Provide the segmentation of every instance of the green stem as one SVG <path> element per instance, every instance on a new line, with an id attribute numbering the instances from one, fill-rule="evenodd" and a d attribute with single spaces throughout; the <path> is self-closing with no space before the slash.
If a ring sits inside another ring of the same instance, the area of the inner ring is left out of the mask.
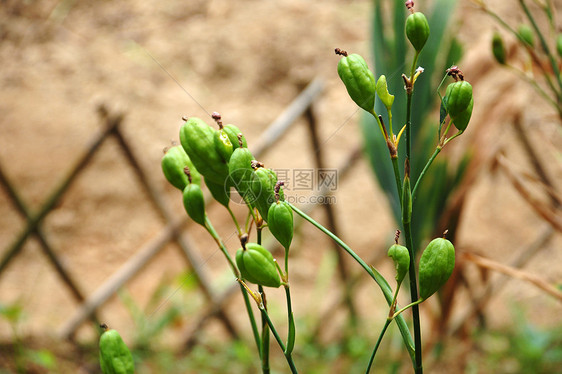
<path id="1" fill-rule="evenodd" d="M 239 283 L 244 299 L 245 306 L 247 310 L 251 325 L 254 338 L 259 355 L 261 360 L 262 355 L 261 348 L 261 340 L 257 325 L 248 294 L 241 283 Z"/>
<path id="2" fill-rule="evenodd" d="M 562 80 L 558 66 L 540 30 L 537 25 L 535 20 L 533 16 L 529 10 L 524 0 L 519 0 L 520 4 L 524 11 L 531 24 L 539 38 L 543 50 L 549 59 L 550 64 L 553 72 L 558 82 L 559 87 L 562 91 Z M 560 92 L 557 93 L 559 103 L 560 102 L 561 96 Z M 549 76 L 545 74 L 545 78 Z"/>
<path id="3" fill-rule="evenodd" d="M 392 164 L 395 178 L 396 186 L 397 186 L 398 198 L 401 204 L 402 190 L 402 180 L 400 174 L 398 162 L 398 157 L 391 157 Z"/>
<path id="4" fill-rule="evenodd" d="M 233 272 L 237 278 L 241 278 L 241 274 L 230 256 L 222 240 L 215 230 L 207 216 L 205 224 L 206 223 L 205 227 L 209 233 L 213 238 L 227 259 L 231 267 Z M 258 330 L 256 321 L 251 306 L 250 301 L 247 294 L 242 285 L 240 285 L 244 299 L 245 305 L 251 325 L 254 338 L 259 352 L 260 350 L 260 356 L 261 358 L 261 353 L 260 349 L 261 343 Z"/>
<path id="5" fill-rule="evenodd" d="M 438 145 L 435 150 L 434 152 L 424 167 L 424 168 L 418 177 L 418 178 L 412 191 L 412 201 L 414 201 L 416 196 L 416 192 L 421 180 L 425 175 L 430 166 L 434 160 L 440 152 L 442 148 L 442 147 Z"/>
<path id="6" fill-rule="evenodd" d="M 368 265 L 344 242 L 338 237 L 305 213 L 293 205 L 289 203 L 290 207 L 298 214 L 332 239 L 354 259 L 380 287 L 389 306 L 390 306 L 393 298 L 393 294 L 392 291 L 384 279 L 380 280 L 374 270 Z M 404 341 L 404 343 L 414 364 L 414 349 L 411 336 L 406 323 L 402 316 L 399 316 L 396 321 Z"/>
<path id="7" fill-rule="evenodd" d="M 415 252 L 413 249 L 413 242 L 411 232 L 411 223 L 404 224 L 404 232 L 406 240 L 406 245 L 409 251 L 410 255 L 409 282 L 410 280 L 410 291 L 412 303 L 417 302 L 418 298 L 415 264 Z M 416 374 L 423 374 L 422 357 L 421 332 L 419 309 L 417 303 L 412 308 L 414 335 L 415 357 L 415 365 L 414 369 Z"/>
<path id="8" fill-rule="evenodd" d="M 291 299 L 290 288 L 288 284 L 284 286 L 285 288 L 287 305 L 288 321 L 288 328 L 287 343 L 286 347 L 285 354 L 291 354 L 295 345 L 296 331 L 293 312 L 292 309 L 292 304 Z"/>
<path id="9" fill-rule="evenodd" d="M 423 299 L 419 299 L 415 302 L 411 303 L 397 311 L 392 315 L 391 319 L 395 318 L 396 317 L 409 308 L 419 304 L 424 301 Z"/>
<path id="10" fill-rule="evenodd" d="M 207 216 L 205 218 L 205 227 L 209 233 L 213 238 L 225 256 L 233 272 L 238 279 L 242 276 L 239 271 L 227 250 L 222 240 L 214 228 Z"/>
<path id="11" fill-rule="evenodd" d="M 298 374 L 295 364 L 293 360 L 292 355 L 291 353 L 285 353 L 287 352 L 286 347 L 281 339 L 281 338 L 275 328 L 267 312 L 263 307 L 260 307 L 268 325 L 270 329 L 278 343 L 281 349 L 284 353 L 284 355 L 288 363 L 292 373 L 297 374 Z"/>
<path id="12" fill-rule="evenodd" d="M 415 265 L 415 252 L 413 246 L 413 242 L 411 230 L 411 221 L 405 222 L 403 216 L 403 225 L 406 243 L 410 256 L 410 264 L 409 273 L 411 301 L 416 302 L 418 298 Z M 414 336 L 415 356 L 414 370 L 416 374 L 423 374 L 421 335 L 421 326 L 420 322 L 419 309 L 417 305 L 412 308 Z M 406 130 L 406 156 L 412 166 L 411 151 L 411 111 L 413 91 L 413 77 L 419 53 L 417 51 L 414 60 L 412 64 L 411 73 L 412 86 L 407 91 Z M 399 198 L 401 202 L 401 194 Z"/>
<path id="13" fill-rule="evenodd" d="M 270 335 L 268 326 L 265 314 L 267 310 L 267 304 L 265 292 L 262 285 L 258 285 L 258 290 L 263 301 L 263 309 L 260 308 L 261 312 L 262 324 L 261 350 L 262 370 L 263 374 L 269 374 L 270 372 L 269 358 L 270 348 Z M 258 226 L 257 231 L 257 243 L 261 245 L 262 241 L 262 228 Z"/>
<path id="14" fill-rule="evenodd" d="M 235 216 L 233 212 L 229 206 L 226 207 L 235 225 L 239 236 L 243 235 L 239 224 L 238 221 Z"/>
<path id="15" fill-rule="evenodd" d="M 365 374 L 369 374 L 372 364 L 373 364 L 376 353 L 379 347 L 383 337 L 388 327 L 392 321 L 392 319 L 387 319 L 383 328 L 379 336 L 369 361 Z"/>

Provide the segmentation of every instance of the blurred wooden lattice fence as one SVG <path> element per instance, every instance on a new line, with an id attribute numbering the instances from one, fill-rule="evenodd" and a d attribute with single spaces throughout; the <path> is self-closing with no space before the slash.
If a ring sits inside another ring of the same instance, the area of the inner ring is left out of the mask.
<path id="1" fill-rule="evenodd" d="M 147 265 L 168 243 L 175 242 L 190 269 L 198 280 L 199 291 L 205 296 L 207 305 L 200 314 L 186 338 L 186 348 L 191 347 L 196 341 L 199 333 L 211 319 L 217 318 L 232 337 L 239 336 L 235 326 L 225 309 L 226 302 L 239 287 L 235 284 L 218 294 L 212 291 L 209 273 L 197 255 L 196 247 L 184 227 L 187 222 L 185 215 L 176 216 L 163 199 L 143 169 L 128 140 L 121 132 L 120 126 L 125 119 L 124 113 L 112 113 L 103 105 L 98 111 L 105 128 L 94 137 L 82 156 L 75 160 L 68 172 L 47 198 L 37 212 L 32 212 L 18 193 L 17 187 L 4 172 L 4 168 L 0 164 L 0 183 L 5 190 L 11 202 L 25 221 L 25 226 L 9 245 L 0 251 L 0 286 L 2 282 L 2 275 L 30 238 L 34 237 L 38 240 L 41 249 L 62 283 L 71 293 L 77 307 L 58 330 L 59 337 L 72 340 L 78 329 L 88 320 L 98 322 L 97 313 L 112 296 Z M 165 227 L 154 237 L 147 242 L 102 284 L 98 285 L 94 292 L 87 294 L 79 287 L 72 269 L 67 268 L 57 249 L 50 243 L 49 234 L 42 229 L 42 221 L 62 200 L 72 184 L 82 172 L 87 169 L 91 160 L 109 138 L 116 140 L 128 164 L 147 194 L 154 210 L 165 223 Z M 318 137 L 316 117 L 313 106 L 323 92 L 323 82 L 317 79 L 310 83 L 262 134 L 253 151 L 255 158 L 263 156 L 291 127 L 303 115 L 308 123 L 310 144 L 314 152 L 315 167 L 321 170 L 324 166 L 322 148 Z M 338 258 L 339 273 L 344 288 L 342 304 L 346 306 L 353 321 L 355 313 L 351 294 L 352 288 L 340 250 L 334 245 Z M 337 172 L 340 180 L 360 156 L 361 148 L 359 143 L 343 161 Z M 328 228 L 337 234 L 338 228 L 331 204 L 323 204 L 328 220 Z M 332 192 L 324 187 L 319 193 L 324 197 Z M 305 209 L 311 210 L 315 206 L 309 205 Z"/>

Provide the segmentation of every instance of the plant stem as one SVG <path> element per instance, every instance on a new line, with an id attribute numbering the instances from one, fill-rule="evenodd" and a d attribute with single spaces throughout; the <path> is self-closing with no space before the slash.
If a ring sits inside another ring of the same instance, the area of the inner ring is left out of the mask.
<path id="1" fill-rule="evenodd" d="M 263 307 L 260 307 L 268 325 L 270 329 L 278 343 L 278 344 L 283 352 L 286 359 L 288 363 L 292 373 L 297 374 L 298 374 L 295 364 L 293 360 L 292 355 L 291 353 L 287 353 L 286 347 L 281 339 L 281 338 L 275 328 L 267 312 Z"/>
<path id="2" fill-rule="evenodd" d="M 242 232 L 238 222 L 233 212 L 229 206 L 226 207 L 235 225 L 239 236 L 243 235 L 242 234 Z"/>
<path id="3" fill-rule="evenodd" d="M 230 256 L 222 240 L 215 230 L 210 221 L 206 216 L 206 223 L 205 227 L 209 233 L 213 238 L 227 259 L 231 267 L 233 272 L 237 278 L 241 278 L 241 274 Z M 261 342 L 256 322 L 249 298 L 245 290 L 242 285 L 240 285 L 244 299 L 245 305 L 251 325 L 255 341 L 261 358 Z"/>
<path id="4" fill-rule="evenodd" d="M 232 270 L 236 277 L 240 278 L 241 276 L 239 271 L 227 250 L 222 240 L 214 228 L 207 216 L 205 218 L 205 227 L 209 233 L 213 238 L 227 259 Z"/>
<path id="5" fill-rule="evenodd" d="M 412 191 L 412 201 L 416 200 L 415 199 L 417 189 L 420 183 L 420 182 L 425 175 L 430 166 L 436 157 L 440 152 L 442 148 L 439 144 L 434 151 L 434 152 L 424 167 L 417 180 Z"/>
<path id="6" fill-rule="evenodd" d="M 404 231 L 407 247 L 410 253 L 410 266 L 409 270 L 410 290 L 412 303 L 417 302 L 418 298 L 415 265 L 415 252 L 413 249 L 413 242 L 411 232 L 411 223 L 407 223 L 404 227 Z M 416 374 L 423 374 L 422 358 L 421 331 L 419 312 L 419 308 L 417 304 L 412 307 L 414 334 L 415 356 L 415 365 L 414 369 Z"/>
<path id="7" fill-rule="evenodd" d="M 395 178 L 396 186 L 397 186 L 398 198 L 401 204 L 402 190 L 402 181 L 401 176 L 399 170 L 398 161 L 398 157 L 392 157 L 391 155 L 391 159 Z"/>
<path id="8" fill-rule="evenodd" d="M 520 4 L 524 11 L 527 17 L 531 23 L 533 28 L 538 36 L 541 43 L 541 47 L 549 59 L 550 64 L 555 77 L 556 77 L 560 89 L 562 90 L 562 80 L 558 66 L 540 30 L 537 25 L 535 20 L 533 16 L 529 10 L 524 0 L 519 0 Z M 557 92 L 557 97 L 559 103 L 561 100 L 561 96 L 560 92 Z"/>
<path id="9" fill-rule="evenodd" d="M 287 283 L 284 287 L 285 287 L 287 305 L 288 321 L 288 328 L 287 343 L 286 347 L 285 354 L 291 354 L 293 350 L 296 336 L 296 332 L 293 312 L 292 309 L 292 305 L 290 291 L 290 287 Z"/>
<path id="10" fill-rule="evenodd" d="M 404 222 L 405 217 L 403 217 L 403 225 L 406 243 L 410 256 L 409 278 L 410 286 L 411 301 L 416 302 L 418 298 L 417 289 L 417 281 L 415 267 L 415 251 L 413 247 L 413 242 L 411 230 L 411 220 Z M 416 305 L 412 308 L 414 335 L 415 357 L 414 370 L 416 374 L 423 374 L 422 357 L 421 334 L 421 328 L 419 312 L 419 307 Z M 410 77 L 412 81 L 412 86 L 407 88 L 406 133 L 406 157 L 410 164 L 412 164 L 411 155 L 411 111 L 414 81 L 413 76 L 419 53 L 417 51 L 411 69 L 412 73 Z M 401 202 L 401 195 L 399 199 Z"/>
<path id="11" fill-rule="evenodd" d="M 388 318 L 386 321 L 384 326 L 379 336 L 369 361 L 365 374 L 369 374 L 372 364 L 373 364 L 376 353 L 379 347 L 383 337 L 388 327 L 392 321 L 393 320 Z"/>
<path id="12" fill-rule="evenodd" d="M 374 271 L 344 242 L 338 237 L 305 213 L 293 205 L 289 203 L 290 206 L 296 213 L 316 227 L 332 239 L 354 259 L 371 277 L 378 284 L 382 291 L 389 306 L 390 306 L 393 298 L 393 294 L 390 288 L 383 278 L 382 282 L 377 276 Z M 414 364 L 414 348 L 411 343 L 412 339 L 406 323 L 402 316 L 399 316 L 396 321 L 404 341 L 404 343 Z"/>
<path id="13" fill-rule="evenodd" d="M 262 324 L 261 350 L 262 370 L 263 374 L 269 374 L 270 372 L 269 358 L 270 346 L 270 337 L 269 330 L 265 314 L 267 311 L 267 302 L 265 293 L 262 285 L 258 285 L 258 290 L 263 301 L 263 308 L 264 309 L 260 308 L 261 312 Z M 258 226 L 257 231 L 257 243 L 261 245 L 262 239 L 262 228 Z"/>

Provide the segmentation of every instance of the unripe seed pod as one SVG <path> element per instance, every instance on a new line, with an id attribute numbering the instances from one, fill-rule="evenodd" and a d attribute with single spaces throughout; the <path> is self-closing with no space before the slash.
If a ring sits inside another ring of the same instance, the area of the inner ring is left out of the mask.
<path id="1" fill-rule="evenodd" d="M 558 56 L 562 58 L 562 33 L 557 35 L 556 43 L 556 47 L 558 55 Z"/>
<path id="2" fill-rule="evenodd" d="M 454 269 L 455 259 L 455 252 L 453 244 L 449 240 L 442 238 L 436 238 L 430 242 L 422 254 L 419 263 L 419 281 L 420 297 L 424 300 L 428 298 L 444 285 L 451 275 Z"/>
<path id="3" fill-rule="evenodd" d="M 223 184 L 228 176 L 228 168 L 225 161 L 222 158 L 215 147 L 214 138 L 216 130 L 209 126 L 199 118 L 192 117 L 188 119 L 180 129 L 180 140 L 183 148 L 199 172 L 204 176 L 217 184 Z"/>
<path id="4" fill-rule="evenodd" d="M 199 185 L 191 183 L 192 184 L 187 185 L 183 192 L 183 201 L 184 207 L 187 213 L 193 220 L 201 225 L 205 226 L 205 220 L 206 214 L 205 209 L 205 205 L 203 193 Z"/>
<path id="5" fill-rule="evenodd" d="M 410 42 L 417 52 L 420 52 L 426 43 L 430 33 L 429 26 L 427 19 L 423 13 L 419 12 L 416 12 L 409 15 L 406 21 L 406 35 Z"/>
<path id="6" fill-rule="evenodd" d="M 377 81 L 376 88 L 376 90 L 377 94 L 381 101 L 390 112 L 390 110 L 394 101 L 394 95 L 391 95 L 388 90 L 387 81 L 385 75 L 381 75 Z"/>
<path id="7" fill-rule="evenodd" d="M 275 202 L 275 197 L 274 188 L 277 181 L 277 176 L 271 169 L 267 169 L 259 166 L 252 175 L 251 189 L 252 193 L 252 201 L 260 214 L 265 221 L 268 222 L 268 211 L 271 204 Z"/>
<path id="8" fill-rule="evenodd" d="M 268 227 L 273 236 L 282 244 L 285 249 L 289 248 L 291 244 L 293 236 L 293 212 L 288 203 L 283 201 L 279 201 L 272 204 L 271 205 L 268 212 Z"/>
<path id="9" fill-rule="evenodd" d="M 130 351 L 117 331 L 113 329 L 107 329 L 107 325 L 101 325 L 107 330 L 102 333 L 99 342 L 99 356 L 101 369 L 104 374 L 134 374 L 134 362 Z"/>
<path id="10" fill-rule="evenodd" d="M 473 106 L 474 102 L 472 98 L 467 108 L 462 112 L 455 117 L 451 118 L 455 127 L 460 131 L 464 131 L 467 127 L 469 123 L 473 109 Z"/>
<path id="11" fill-rule="evenodd" d="M 395 278 L 398 284 L 402 282 L 409 270 L 410 262 L 410 257 L 408 249 L 404 246 L 395 244 L 389 248 L 388 252 L 388 256 L 392 258 L 395 264 L 396 274 Z"/>
<path id="12" fill-rule="evenodd" d="M 231 188 L 230 180 L 225 181 L 225 183 L 221 185 L 213 183 L 213 182 L 205 178 L 205 182 L 213 198 L 223 206 L 228 207 L 230 200 L 230 186 Z"/>
<path id="13" fill-rule="evenodd" d="M 376 81 L 374 75 L 369 69 L 364 59 L 359 54 L 353 54 L 349 55 L 345 54 L 343 58 L 339 61 L 337 69 L 339 75 L 347 90 L 349 95 L 357 105 L 368 112 L 372 112 L 374 108 L 376 89 Z"/>
<path id="14" fill-rule="evenodd" d="M 530 46 L 534 46 L 534 35 L 533 31 L 529 26 L 525 24 L 521 24 L 518 29 L 518 33 L 520 37 L 524 42 Z"/>
<path id="15" fill-rule="evenodd" d="M 228 162 L 232 154 L 234 148 L 227 134 L 223 129 L 220 129 L 214 133 L 214 144 L 216 149 L 222 160 Z"/>
<path id="16" fill-rule="evenodd" d="M 235 149 L 228 164 L 229 175 L 231 183 L 250 206 L 253 206 L 253 202 L 251 198 L 252 195 L 251 190 L 251 186 L 254 171 L 252 167 L 252 161 L 254 158 L 248 148 L 240 147 Z"/>
<path id="17" fill-rule="evenodd" d="M 281 284 L 280 277 L 272 255 L 269 251 L 260 245 L 255 243 L 246 243 L 244 248 L 239 248 L 236 255 L 236 262 L 243 278 L 252 283 L 264 286 L 278 288 Z"/>
<path id="18" fill-rule="evenodd" d="M 240 147 L 238 135 L 240 135 L 241 133 L 240 129 L 234 125 L 230 124 L 224 126 L 222 130 L 225 132 L 229 139 L 233 147 L 233 150 Z M 247 148 L 247 143 L 245 138 L 242 134 L 242 148 L 243 147 Z"/>
<path id="19" fill-rule="evenodd" d="M 506 62 L 506 53 L 502 37 L 501 36 L 498 32 L 493 33 L 492 42 L 492 51 L 493 55 L 498 63 L 504 65 Z"/>
<path id="20" fill-rule="evenodd" d="M 472 86 L 467 81 L 461 80 L 456 82 L 455 82 L 448 85 L 445 93 L 447 110 L 451 118 L 455 118 L 456 117 L 463 112 L 468 108 L 472 99 Z"/>
<path id="21" fill-rule="evenodd" d="M 189 168 L 191 172 L 192 183 L 199 184 L 201 183 L 201 176 L 181 146 L 173 146 L 167 150 L 161 161 L 163 173 L 168 181 L 175 187 L 182 191 L 183 191 L 188 183 L 188 179 L 184 171 L 185 167 Z"/>

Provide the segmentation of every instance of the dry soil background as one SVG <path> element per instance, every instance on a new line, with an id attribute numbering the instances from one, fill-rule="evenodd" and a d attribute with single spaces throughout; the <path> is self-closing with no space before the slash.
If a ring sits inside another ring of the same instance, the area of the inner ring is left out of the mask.
<path id="1" fill-rule="evenodd" d="M 337 167 L 350 149 L 360 142 L 357 111 L 337 78 L 334 46 L 369 56 L 369 1 L 259 1 L 255 0 L 82 2 L 68 1 L 5 1 L 0 9 L 0 166 L 33 212 L 38 209 L 101 127 L 95 108 L 100 104 L 125 113 L 123 129 L 144 169 L 178 215 L 183 214 L 178 194 L 163 179 L 159 164 L 163 148 L 176 139 L 182 115 L 199 116 L 211 122 L 208 112 L 219 111 L 227 123 L 234 123 L 244 130 L 250 144 L 255 144 L 264 128 L 280 114 L 307 82 L 320 76 L 327 86 L 317 107 L 328 168 Z M 163 227 L 113 139 L 104 145 L 42 226 L 64 264 L 69 268 L 86 294 L 90 294 L 146 241 L 154 237 Z M 467 79 L 474 81 L 476 103 L 472 129 L 486 129 L 485 136 L 467 135 L 457 147 L 478 143 L 482 149 L 500 142 L 509 158 L 520 163 L 522 158 L 509 123 L 516 113 L 521 113 L 532 132 L 532 141 L 554 155 L 560 148 L 560 132 L 550 112 L 542 108 L 534 92 L 493 63 L 488 46 L 494 24 L 469 2 L 460 0 L 455 22 L 466 52 L 462 66 Z M 501 175 L 493 177 L 484 168 L 467 202 L 458 248 L 469 246 L 498 261 L 509 258 L 514 249 L 531 241 L 542 222 Z M 52 334 L 77 308 L 35 243 L 31 240 L 0 278 L 0 304 L 22 303 L 27 314 L 21 330 L 25 334 Z M 394 226 L 367 163 L 362 160 L 338 187 L 336 209 L 344 237 L 359 254 L 367 256 L 392 241 Z M 529 284 L 514 279 L 489 307 L 491 324 L 508 324 L 512 305 L 524 306 L 530 322 L 548 326 L 559 324 L 560 305 Z M 314 278 L 319 258 L 329 253 L 330 242 L 307 227 L 295 252 L 293 288 L 297 298 L 296 313 L 306 314 L 315 309 L 319 298 L 308 285 Z M 160 281 L 181 273 L 186 267 L 175 246 L 169 246 L 126 287 L 142 306 Z M 313 153 L 309 150 L 306 129 L 302 120 L 262 161 L 271 168 L 305 168 L 313 166 Z M 556 284 L 562 279 L 559 235 L 524 269 Z M 207 268 L 217 275 L 217 290 L 232 280 L 224 275 L 226 264 L 199 227 L 189 226 Z M 25 225 L 0 187 L 0 250 L 4 250 Z M 134 326 L 119 300 L 114 297 L 99 314 L 128 334 Z M 495 9 L 515 21 L 519 21 L 514 4 L 496 1 Z M 5 339 L 12 334 L 8 324 L 0 320 L 0 336 Z M 559 164 L 550 169 L 551 177 L 560 182 L 562 174 Z M 219 208 L 210 210 L 211 218 L 223 223 L 223 212 Z M 220 231 L 228 237 L 233 229 L 221 225 Z M 82 329 L 83 338 L 92 337 L 92 329 Z M 232 239 L 227 243 L 232 251 L 237 245 Z M 389 265 L 380 265 L 391 278 Z M 167 71 L 182 85 L 181 89 Z"/>

